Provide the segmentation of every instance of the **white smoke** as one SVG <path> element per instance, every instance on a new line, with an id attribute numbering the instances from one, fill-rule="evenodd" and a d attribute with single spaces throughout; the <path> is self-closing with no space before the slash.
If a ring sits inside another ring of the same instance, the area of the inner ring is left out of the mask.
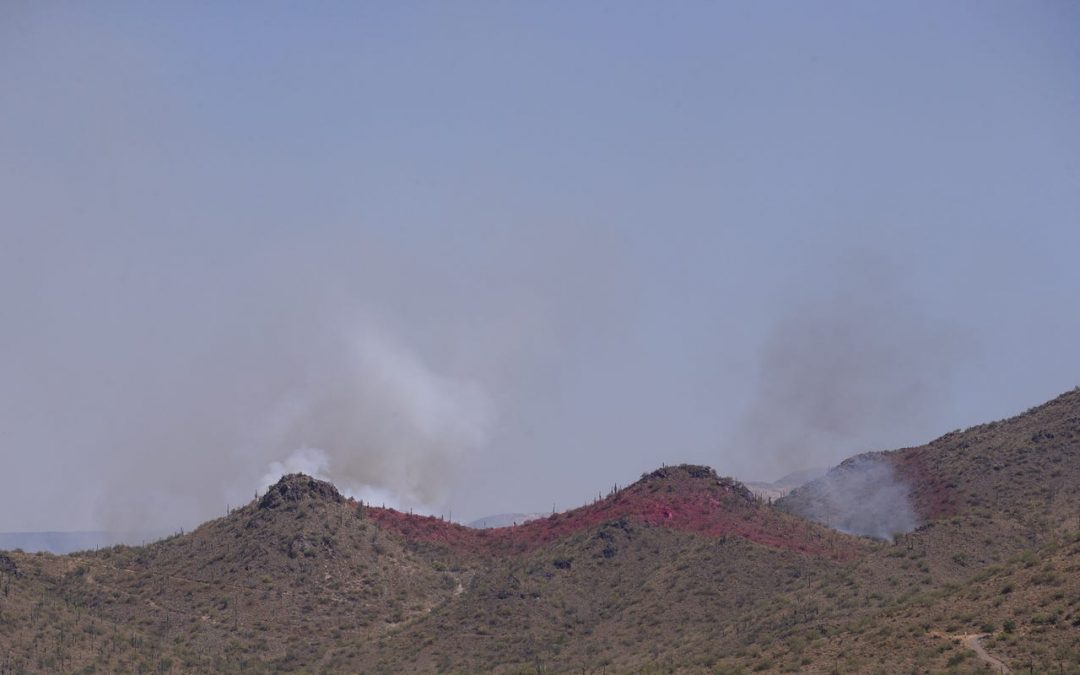
<path id="1" fill-rule="evenodd" d="M 795 512 L 840 531 L 890 541 L 898 534 L 913 531 L 918 525 L 918 519 L 910 503 L 908 486 L 897 478 L 891 464 L 885 459 L 876 455 L 864 454 L 846 460 L 823 477 L 801 488 L 787 501 Z"/>
<path id="2" fill-rule="evenodd" d="M 369 328 L 355 331 L 341 347 L 342 354 L 325 354 L 314 361 L 305 387 L 286 398 L 268 426 L 269 434 L 263 439 L 275 457 L 260 481 L 261 488 L 277 480 L 283 473 L 302 472 L 333 482 L 344 492 L 361 499 L 401 507 L 432 507 L 444 497 L 446 478 L 469 452 L 479 449 L 487 440 L 494 412 L 489 396 L 478 383 L 437 373 L 416 354 L 383 333 Z"/>
<path id="3" fill-rule="evenodd" d="M 329 480 L 329 457 L 324 450 L 317 448 L 304 447 L 290 453 L 283 461 L 273 461 L 260 481 L 260 485 L 265 487 L 274 483 L 283 475 L 295 473 L 303 473 L 322 480 Z"/>
<path id="4" fill-rule="evenodd" d="M 369 485 L 361 485 L 351 481 L 336 478 L 331 468 L 330 455 L 320 448 L 304 447 L 294 451 L 283 461 L 273 461 L 260 481 L 261 486 L 266 487 L 271 485 L 287 474 L 302 473 L 318 479 L 333 482 L 343 495 L 369 504 L 401 509 L 407 508 L 424 513 L 433 512 L 433 506 L 429 504 L 421 504 L 401 499 L 399 494 L 392 488 L 386 488 Z"/>

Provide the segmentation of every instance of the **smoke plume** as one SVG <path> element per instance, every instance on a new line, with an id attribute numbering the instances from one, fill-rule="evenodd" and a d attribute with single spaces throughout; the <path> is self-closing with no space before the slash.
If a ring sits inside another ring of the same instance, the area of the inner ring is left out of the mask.
<path id="1" fill-rule="evenodd" d="M 738 455 L 757 462 L 756 469 L 779 475 L 804 468 L 827 465 L 866 449 L 897 447 L 922 440 L 908 436 L 913 430 L 931 427 L 948 396 L 949 373 L 959 355 L 957 336 L 946 319 L 933 318 L 908 296 L 897 274 L 877 258 L 871 257 L 840 263 L 820 294 L 798 297 L 762 341 L 756 389 L 737 428 Z"/>
<path id="2" fill-rule="evenodd" d="M 95 3 L 0 3 L 0 308 L 0 457 L 7 481 L 0 495 L 0 531 L 175 529 L 225 514 L 285 471 L 302 470 L 328 478 L 343 491 L 405 507 L 444 509 L 461 519 L 578 505 L 606 486 L 672 462 L 704 463 L 749 481 L 836 462 L 858 452 L 923 442 L 941 431 L 1003 416 L 1075 385 L 1080 341 L 1079 191 L 1075 189 L 1080 130 L 1071 104 L 1078 98 L 1071 35 L 1042 33 L 1037 9 L 974 22 L 962 12 L 931 26 L 920 11 L 810 21 L 794 35 L 789 18 L 715 2 L 667 19 L 661 36 L 650 13 L 583 10 L 583 34 L 567 39 L 565 19 L 532 2 L 535 17 L 508 3 L 480 27 L 472 11 L 424 10 L 416 21 L 357 2 L 313 14 L 287 2 L 251 21 L 225 4 L 149 3 L 111 13 Z M 956 374 L 957 324 L 985 342 L 978 364 Z M 837 251 L 881 250 L 901 271 L 873 259 L 837 265 Z M 727 26 L 730 40 L 699 27 Z"/>
<path id="3" fill-rule="evenodd" d="M 931 318 L 919 304 L 911 302 L 898 275 L 878 258 L 868 257 L 839 264 L 825 293 L 812 297 L 803 297 L 767 336 L 761 354 L 758 387 L 739 429 L 740 446 L 765 463 L 778 475 L 809 467 L 822 466 L 867 449 L 898 447 L 924 440 L 906 436 L 911 430 L 928 428 L 947 397 L 948 373 L 959 357 L 958 341 L 947 320 Z M 872 455 L 861 455 L 847 461 L 787 501 L 796 512 L 845 532 L 887 539 L 918 526 L 908 498 L 909 490 L 886 461 Z"/>
<path id="4" fill-rule="evenodd" d="M 802 488 L 789 498 L 788 503 L 793 510 L 801 515 L 846 533 L 891 540 L 898 534 L 913 531 L 919 524 L 909 500 L 909 488 L 895 476 L 891 463 L 879 456 L 866 454 L 846 460 L 826 475 Z"/>
<path id="5" fill-rule="evenodd" d="M 368 319 L 354 324 L 328 324 L 316 335 L 286 331 L 289 340 L 249 347 L 227 343 L 220 350 L 251 359 L 205 356 L 204 363 L 192 363 L 181 377 L 170 364 L 168 386 L 143 395 L 135 407 L 130 396 L 119 399 L 130 407 L 130 422 L 110 437 L 111 472 L 99 498 L 97 520 L 109 531 L 156 530 L 194 525 L 230 506 L 242 505 L 285 473 L 302 472 L 334 482 L 345 494 L 394 507 L 433 510 L 440 506 L 463 459 L 485 445 L 496 411 L 484 387 L 471 379 L 443 373 L 397 337 Z"/>
<path id="6" fill-rule="evenodd" d="M 401 506 L 430 506 L 442 498 L 447 485 L 446 478 L 466 453 L 484 444 L 493 415 L 492 403 L 478 383 L 453 379 L 434 372 L 414 353 L 373 330 L 352 336 L 338 357 L 316 365 L 305 388 L 289 397 L 276 413 L 271 436 L 262 443 L 274 457 L 261 481 L 263 487 L 287 472 L 300 471 L 333 480 L 345 491 L 370 501 L 380 497 Z"/>

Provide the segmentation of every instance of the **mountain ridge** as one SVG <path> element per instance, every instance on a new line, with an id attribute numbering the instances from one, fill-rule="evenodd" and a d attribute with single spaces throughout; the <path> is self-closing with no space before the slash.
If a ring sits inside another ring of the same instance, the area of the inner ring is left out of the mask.
<path id="1" fill-rule="evenodd" d="M 715 672 L 925 672 L 978 670 L 970 635 L 988 653 L 1014 669 L 1032 663 L 1043 671 L 1080 663 L 1075 636 L 1080 617 L 1080 389 L 1011 418 L 948 434 L 925 445 L 852 458 L 776 503 L 755 497 L 743 484 L 698 465 L 664 466 L 592 503 L 518 526 L 482 530 L 345 499 L 330 483 L 299 474 L 286 475 L 257 499 L 192 531 L 143 546 L 120 546 L 68 555 L 5 553 L 0 575 L 0 672 L 64 672 L 93 669 L 109 672 L 515 672 L 584 670 Z M 829 475 L 859 475 L 868 457 L 878 477 L 899 485 L 917 518 L 910 529 L 877 539 L 835 531 L 809 516 L 829 492 L 821 487 Z"/>

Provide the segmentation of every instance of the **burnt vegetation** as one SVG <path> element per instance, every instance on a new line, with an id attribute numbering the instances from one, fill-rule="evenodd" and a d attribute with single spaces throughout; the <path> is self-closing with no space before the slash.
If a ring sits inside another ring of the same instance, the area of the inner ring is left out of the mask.
<path id="1" fill-rule="evenodd" d="M 841 533 L 830 526 L 828 479 L 808 485 L 774 505 L 756 498 L 740 483 L 701 466 L 666 466 L 585 506 L 513 527 L 477 531 L 444 520 L 358 504 L 325 482 L 297 474 L 286 476 L 256 500 L 190 532 L 137 548 L 123 546 L 62 556 L 10 552 L 0 555 L 0 673 L 475 671 L 900 672 L 976 671 L 989 665 L 965 642 L 978 635 L 981 647 L 1015 671 L 1080 673 L 1080 389 L 1019 416 L 946 435 L 924 446 L 873 454 L 903 488 L 914 518 L 910 528 L 877 538 Z"/>

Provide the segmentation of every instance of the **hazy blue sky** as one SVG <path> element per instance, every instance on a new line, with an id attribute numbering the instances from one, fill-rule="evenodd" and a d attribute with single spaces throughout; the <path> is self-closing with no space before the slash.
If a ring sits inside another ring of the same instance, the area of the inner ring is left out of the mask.
<path id="1" fill-rule="evenodd" d="M 718 2 L 4 3 L 0 6 L 0 406 L 0 530 L 186 527 L 245 499 L 279 471 L 305 467 L 369 498 L 471 518 L 497 512 L 571 507 L 664 462 L 697 461 L 749 480 L 832 462 L 858 451 L 924 442 L 947 430 L 1013 414 L 1080 384 L 1080 4 L 1063 2 Z"/>

